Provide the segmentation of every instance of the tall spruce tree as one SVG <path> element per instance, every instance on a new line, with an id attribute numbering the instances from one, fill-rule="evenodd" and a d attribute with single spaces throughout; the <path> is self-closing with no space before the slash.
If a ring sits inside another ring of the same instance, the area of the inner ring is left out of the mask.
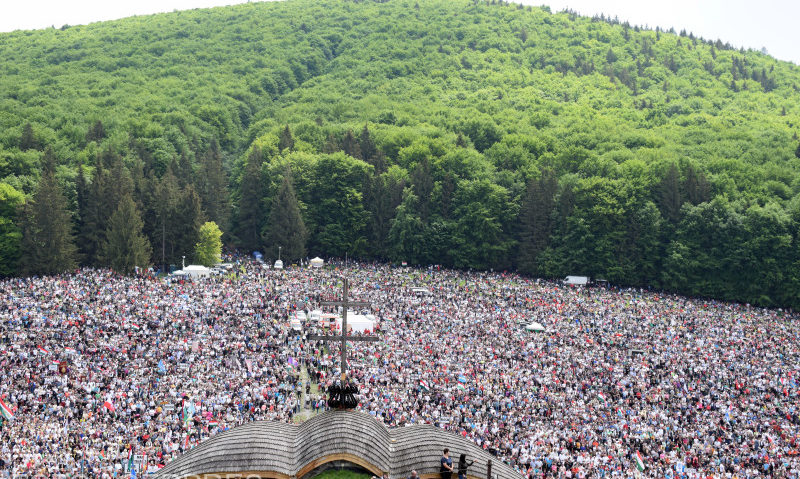
<path id="1" fill-rule="evenodd" d="M 20 150 L 38 149 L 38 143 L 35 138 L 32 125 L 28 121 L 24 126 L 21 135 L 19 144 Z"/>
<path id="2" fill-rule="evenodd" d="M 342 142 L 342 150 L 348 155 L 354 158 L 361 159 L 361 152 L 358 140 L 356 139 L 352 130 L 348 130 L 345 135 Z"/>
<path id="3" fill-rule="evenodd" d="M 280 134 L 279 143 L 279 151 L 287 150 L 288 151 L 293 151 L 295 142 L 288 124 L 287 124 Z"/>
<path id="4" fill-rule="evenodd" d="M 22 235 L 18 224 L 15 220 L 21 207 L 24 202 L 24 195 L 5 182 L 0 182 L 0 277 L 5 276 L 11 276 L 17 272 L 17 267 L 20 254 L 20 246 Z"/>
<path id="5" fill-rule="evenodd" d="M 684 189 L 688 201 L 694 205 L 698 205 L 711 199 L 710 185 L 702 171 L 697 171 L 691 164 L 687 166 L 685 174 Z"/>
<path id="6" fill-rule="evenodd" d="M 99 164 L 95 169 L 92 181 L 88 188 L 87 200 L 84 206 L 80 219 L 81 223 L 78 238 L 79 251 L 84 264 L 93 265 L 99 265 L 98 254 L 103 241 L 109 215 L 108 208 L 105 203 L 110 188 L 108 172 Z"/>
<path id="7" fill-rule="evenodd" d="M 78 170 L 75 187 L 76 191 L 76 213 L 74 217 L 75 221 L 75 237 L 79 239 L 86 226 L 86 217 L 88 216 L 89 206 L 90 186 L 87 181 L 83 165 L 79 165 Z M 87 259 L 83 255 L 83 250 L 79 247 L 79 262 L 86 265 Z"/>
<path id="8" fill-rule="evenodd" d="M 367 124 L 365 124 L 359 138 L 359 144 L 361 155 L 361 159 L 375 166 L 374 160 L 377 153 L 377 149 L 374 142 L 371 137 Z"/>
<path id="9" fill-rule="evenodd" d="M 665 176 L 660 183 L 659 190 L 658 204 L 662 217 L 668 221 L 673 227 L 677 225 L 680 219 L 680 211 L 683 201 L 680 180 L 680 174 L 677 166 L 673 163 L 667 171 Z"/>
<path id="10" fill-rule="evenodd" d="M 71 215 L 67 207 L 67 201 L 55 177 L 55 158 L 52 151 L 49 147 L 43 157 L 43 171 L 33 198 L 23 208 L 21 222 L 23 226 L 22 251 L 24 252 L 22 270 L 31 274 L 57 274 L 75 268 L 77 252 L 72 233 Z"/>
<path id="11" fill-rule="evenodd" d="M 130 274 L 134 272 L 136 267 L 145 268 L 150 264 L 152 250 L 150 244 L 142 231 L 144 225 L 139 211 L 130 194 L 125 194 L 120 200 L 116 209 L 109 219 L 104 241 L 101 248 L 101 255 L 103 262 L 117 272 L 124 274 Z"/>
<path id="12" fill-rule="evenodd" d="M 262 245 L 261 232 L 264 226 L 266 216 L 263 203 L 266 192 L 262 175 L 263 155 L 260 149 L 254 147 L 248 158 L 241 184 L 241 192 L 238 210 L 238 237 L 242 245 L 248 252 L 259 249 Z"/>
<path id="13" fill-rule="evenodd" d="M 417 165 L 412 174 L 412 180 L 414 192 L 418 200 L 418 204 L 420 217 L 425 224 L 429 218 L 431 196 L 434 186 L 434 181 L 431 174 L 430 163 L 426 156 Z"/>
<path id="14" fill-rule="evenodd" d="M 162 266 L 162 270 L 166 271 L 169 259 L 174 259 L 174 249 L 179 230 L 184 225 L 179 225 L 175 218 L 179 215 L 178 208 L 180 192 L 177 179 L 169 168 L 167 172 L 157 183 L 153 197 L 156 201 L 154 208 L 154 213 L 156 236 L 153 242 L 155 254 Z"/>
<path id="15" fill-rule="evenodd" d="M 552 170 L 545 170 L 540 178 L 530 180 L 528 184 L 526 194 L 520 210 L 519 221 L 521 225 L 518 264 L 519 270 L 525 273 L 534 274 L 543 272 L 539 261 L 540 254 L 547 248 L 553 228 L 553 221 L 552 217 L 555 204 L 555 197 L 558 185 L 558 181 L 555 174 Z"/>
<path id="16" fill-rule="evenodd" d="M 222 163 L 222 157 L 217 140 L 213 139 L 206 153 L 202 156 L 199 180 L 199 191 L 202 202 L 203 208 L 209 220 L 214 222 L 223 229 L 227 226 L 229 218 L 229 207 L 228 179 Z"/>
<path id="17" fill-rule="evenodd" d="M 299 205 L 293 185 L 291 170 L 287 168 L 283 176 L 282 184 L 273 200 L 270 212 L 269 226 L 265 236 L 268 250 L 272 251 L 282 247 L 283 258 L 289 261 L 297 260 L 305 256 L 306 252 L 307 229 L 302 218 Z"/>
<path id="18" fill-rule="evenodd" d="M 190 256 L 195 249 L 195 246 L 199 239 L 199 232 L 201 227 L 204 223 L 206 218 L 201 206 L 201 200 L 195 189 L 191 185 L 187 185 L 182 192 L 175 211 L 172 222 L 175 227 L 175 241 L 171 259 L 177 262 L 183 256 Z"/>
<path id="19" fill-rule="evenodd" d="M 86 138 L 87 142 L 95 141 L 98 142 L 105 138 L 106 134 L 105 129 L 101 121 L 97 120 L 88 130 Z"/>

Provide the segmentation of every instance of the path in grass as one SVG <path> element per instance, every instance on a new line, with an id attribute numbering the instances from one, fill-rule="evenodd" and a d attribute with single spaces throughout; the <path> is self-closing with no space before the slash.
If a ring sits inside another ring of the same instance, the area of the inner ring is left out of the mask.
<path id="1" fill-rule="evenodd" d="M 310 379 L 307 368 L 305 364 L 301 364 L 300 369 L 300 375 L 301 399 L 300 397 L 301 405 L 300 412 L 293 417 L 293 422 L 298 423 L 304 422 L 316 414 L 311 406 L 307 407 L 306 404 L 306 399 L 305 384 Z M 318 387 L 316 383 L 311 383 L 310 392 L 311 395 L 318 395 Z"/>

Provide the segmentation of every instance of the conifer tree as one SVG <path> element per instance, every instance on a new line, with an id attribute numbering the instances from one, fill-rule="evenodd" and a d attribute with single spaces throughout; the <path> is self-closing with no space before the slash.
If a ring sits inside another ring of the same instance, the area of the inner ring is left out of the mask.
<path id="1" fill-rule="evenodd" d="M 327 154 L 331 154 L 341 150 L 342 149 L 338 141 L 334 135 L 331 133 L 327 136 L 326 142 L 323 146 L 323 153 Z"/>
<path id="2" fill-rule="evenodd" d="M 139 211 L 130 194 L 125 194 L 120 200 L 116 209 L 109 219 L 104 242 L 101 248 L 101 255 L 103 262 L 117 272 L 124 274 L 130 274 L 134 272 L 136 267 L 145 268 L 149 265 L 152 251 L 151 246 L 142 231 L 144 225 Z"/>
<path id="3" fill-rule="evenodd" d="M 31 123 L 27 122 L 24 126 L 20 139 L 20 150 L 38 149 L 38 144 L 36 141 Z"/>
<path id="4" fill-rule="evenodd" d="M 98 142 L 105 138 L 106 134 L 102 121 L 98 120 L 88 130 L 86 138 L 87 142 L 95 141 Z"/>
<path id="5" fill-rule="evenodd" d="M 202 210 L 200 197 L 192 186 L 188 185 L 183 190 L 174 214 L 172 223 L 175 229 L 175 239 L 172 259 L 176 261 L 182 256 L 190 256 L 194 250 L 195 246 L 199 239 L 199 231 L 205 220 L 205 216 Z"/>
<path id="6" fill-rule="evenodd" d="M 77 210 L 75 216 L 75 235 L 79 239 L 86 226 L 86 217 L 88 216 L 89 204 L 89 185 L 86 179 L 85 171 L 82 164 L 78 168 L 78 173 L 75 186 L 76 190 L 76 196 Z M 83 251 L 79 247 L 79 262 L 83 264 L 88 259 L 83 257 Z"/>
<path id="7" fill-rule="evenodd" d="M 342 142 L 342 150 L 348 155 L 354 158 L 361 158 L 361 153 L 360 149 L 359 144 L 354 135 L 352 130 L 348 130 L 345 135 Z"/>
<path id="8" fill-rule="evenodd" d="M 288 124 L 287 124 L 281 132 L 279 140 L 279 151 L 287 150 L 292 152 L 295 143 Z"/>
<path id="9" fill-rule="evenodd" d="M 261 245 L 261 234 L 265 221 L 264 204 L 265 190 L 262 175 L 263 154 L 259 148 L 253 148 L 248 158 L 241 184 L 241 193 L 238 211 L 238 236 L 243 247 L 248 251 L 257 250 Z"/>
<path id="10" fill-rule="evenodd" d="M 43 157 L 43 171 L 32 200 L 23 207 L 21 222 L 23 226 L 22 250 L 24 254 L 22 268 L 24 272 L 35 274 L 58 274 L 76 267 L 76 255 L 77 251 L 72 234 L 71 215 L 67 207 L 67 201 L 55 177 L 55 160 L 52 150 L 48 148 Z"/>
<path id="11" fill-rule="evenodd" d="M 431 193 L 434 187 L 434 183 L 430 169 L 430 163 L 427 157 L 418 163 L 412 174 L 413 187 L 416 198 L 418 199 L 419 215 L 423 222 L 427 222 L 430 208 Z"/>
<path id="12" fill-rule="evenodd" d="M 680 211 L 683 201 L 680 182 L 680 175 L 677 166 L 673 163 L 660 183 L 659 192 L 659 205 L 662 216 L 672 225 L 676 226 L 680 219 Z"/>
<path id="13" fill-rule="evenodd" d="M 199 180 L 199 191 L 204 211 L 209 220 L 223 227 L 228 224 L 229 214 L 229 205 L 228 182 L 227 176 L 222 164 L 222 158 L 217 140 L 213 139 L 207 151 L 202 158 Z"/>
<path id="14" fill-rule="evenodd" d="M 9 276 L 16 273 L 20 252 L 20 246 L 22 235 L 18 224 L 14 221 L 24 201 L 24 195 L 5 182 L 0 182 L 0 276 Z"/>
<path id="15" fill-rule="evenodd" d="M 78 233 L 78 242 L 80 255 L 84 264 L 93 265 L 99 265 L 98 256 L 107 226 L 107 222 L 109 215 L 108 207 L 105 203 L 110 187 L 108 174 L 102 166 L 98 165 L 95 169 L 92 181 L 88 186 L 87 200 L 81 211 L 80 226 Z"/>
<path id="16" fill-rule="evenodd" d="M 270 212 L 269 226 L 265 236 L 268 250 L 282 248 L 283 256 L 289 261 L 297 260 L 305 256 L 306 250 L 307 230 L 301 215 L 299 205 L 293 185 L 291 170 L 287 168 L 284 174 L 282 184 L 273 200 Z"/>
<path id="17" fill-rule="evenodd" d="M 519 270 L 528 274 L 541 273 L 541 268 L 539 262 L 539 256 L 549 244 L 549 239 L 553 229 L 552 215 L 555 204 L 555 196 L 558 184 L 557 178 L 552 170 L 545 170 L 540 179 L 529 181 L 525 197 L 521 207 L 519 218 L 520 225 Z"/>
<path id="18" fill-rule="evenodd" d="M 689 202 L 695 205 L 711 200 L 710 185 L 702 172 L 698 172 L 691 164 L 686 167 L 684 186 L 684 191 Z"/>
<path id="19" fill-rule="evenodd" d="M 180 192 L 177 179 L 169 168 L 160 180 L 152 179 L 155 184 L 153 198 L 156 202 L 153 206 L 155 224 L 153 225 L 156 233 L 153 237 L 153 249 L 157 252 L 156 256 L 162 264 L 162 270 L 166 271 L 168 259 L 173 259 L 175 243 L 179 234 L 179 229 L 183 227 L 176 220 L 179 215 L 178 206 Z"/>
<path id="20" fill-rule="evenodd" d="M 361 155 L 361 159 L 375 166 L 374 159 L 377 153 L 377 149 L 371 137 L 367 124 L 365 124 L 359 138 L 359 144 Z"/>

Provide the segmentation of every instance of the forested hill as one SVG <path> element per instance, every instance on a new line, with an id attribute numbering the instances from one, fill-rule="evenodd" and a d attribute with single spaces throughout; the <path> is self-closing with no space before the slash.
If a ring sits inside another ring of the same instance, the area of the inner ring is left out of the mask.
<path id="1" fill-rule="evenodd" d="M 212 219 L 223 229 L 226 244 L 274 258 L 278 244 L 289 261 L 307 255 L 362 257 L 469 268 L 515 269 L 545 278 L 581 273 L 623 285 L 645 286 L 764 305 L 800 307 L 800 68 L 754 51 L 741 51 L 691 33 L 644 30 L 625 23 L 491 1 L 390 1 L 290 0 L 138 17 L 74 27 L 0 34 L 0 273 L 5 275 L 55 272 L 83 264 L 129 269 L 135 263 L 175 263 L 192 258 L 201 222 Z"/>

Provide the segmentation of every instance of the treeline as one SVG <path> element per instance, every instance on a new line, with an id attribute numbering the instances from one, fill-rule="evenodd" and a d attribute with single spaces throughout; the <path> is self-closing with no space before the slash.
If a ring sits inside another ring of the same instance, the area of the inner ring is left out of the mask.
<path id="1" fill-rule="evenodd" d="M 286 260 L 310 256 L 349 256 L 466 268 L 510 270 L 546 277 L 585 274 L 623 285 L 645 286 L 755 304 L 797 307 L 800 303 L 800 86 L 799 68 L 753 51 L 738 50 L 685 33 L 645 30 L 622 22 L 507 4 L 475 1 L 365 2 L 295 0 L 181 12 L 69 28 L 0 34 L 0 275 L 36 274 L 68 269 L 80 264 L 130 269 L 134 265 L 180 264 L 183 255 L 192 261 L 201 225 L 211 221 L 221 228 L 225 244 L 274 259 L 279 245 Z"/>

